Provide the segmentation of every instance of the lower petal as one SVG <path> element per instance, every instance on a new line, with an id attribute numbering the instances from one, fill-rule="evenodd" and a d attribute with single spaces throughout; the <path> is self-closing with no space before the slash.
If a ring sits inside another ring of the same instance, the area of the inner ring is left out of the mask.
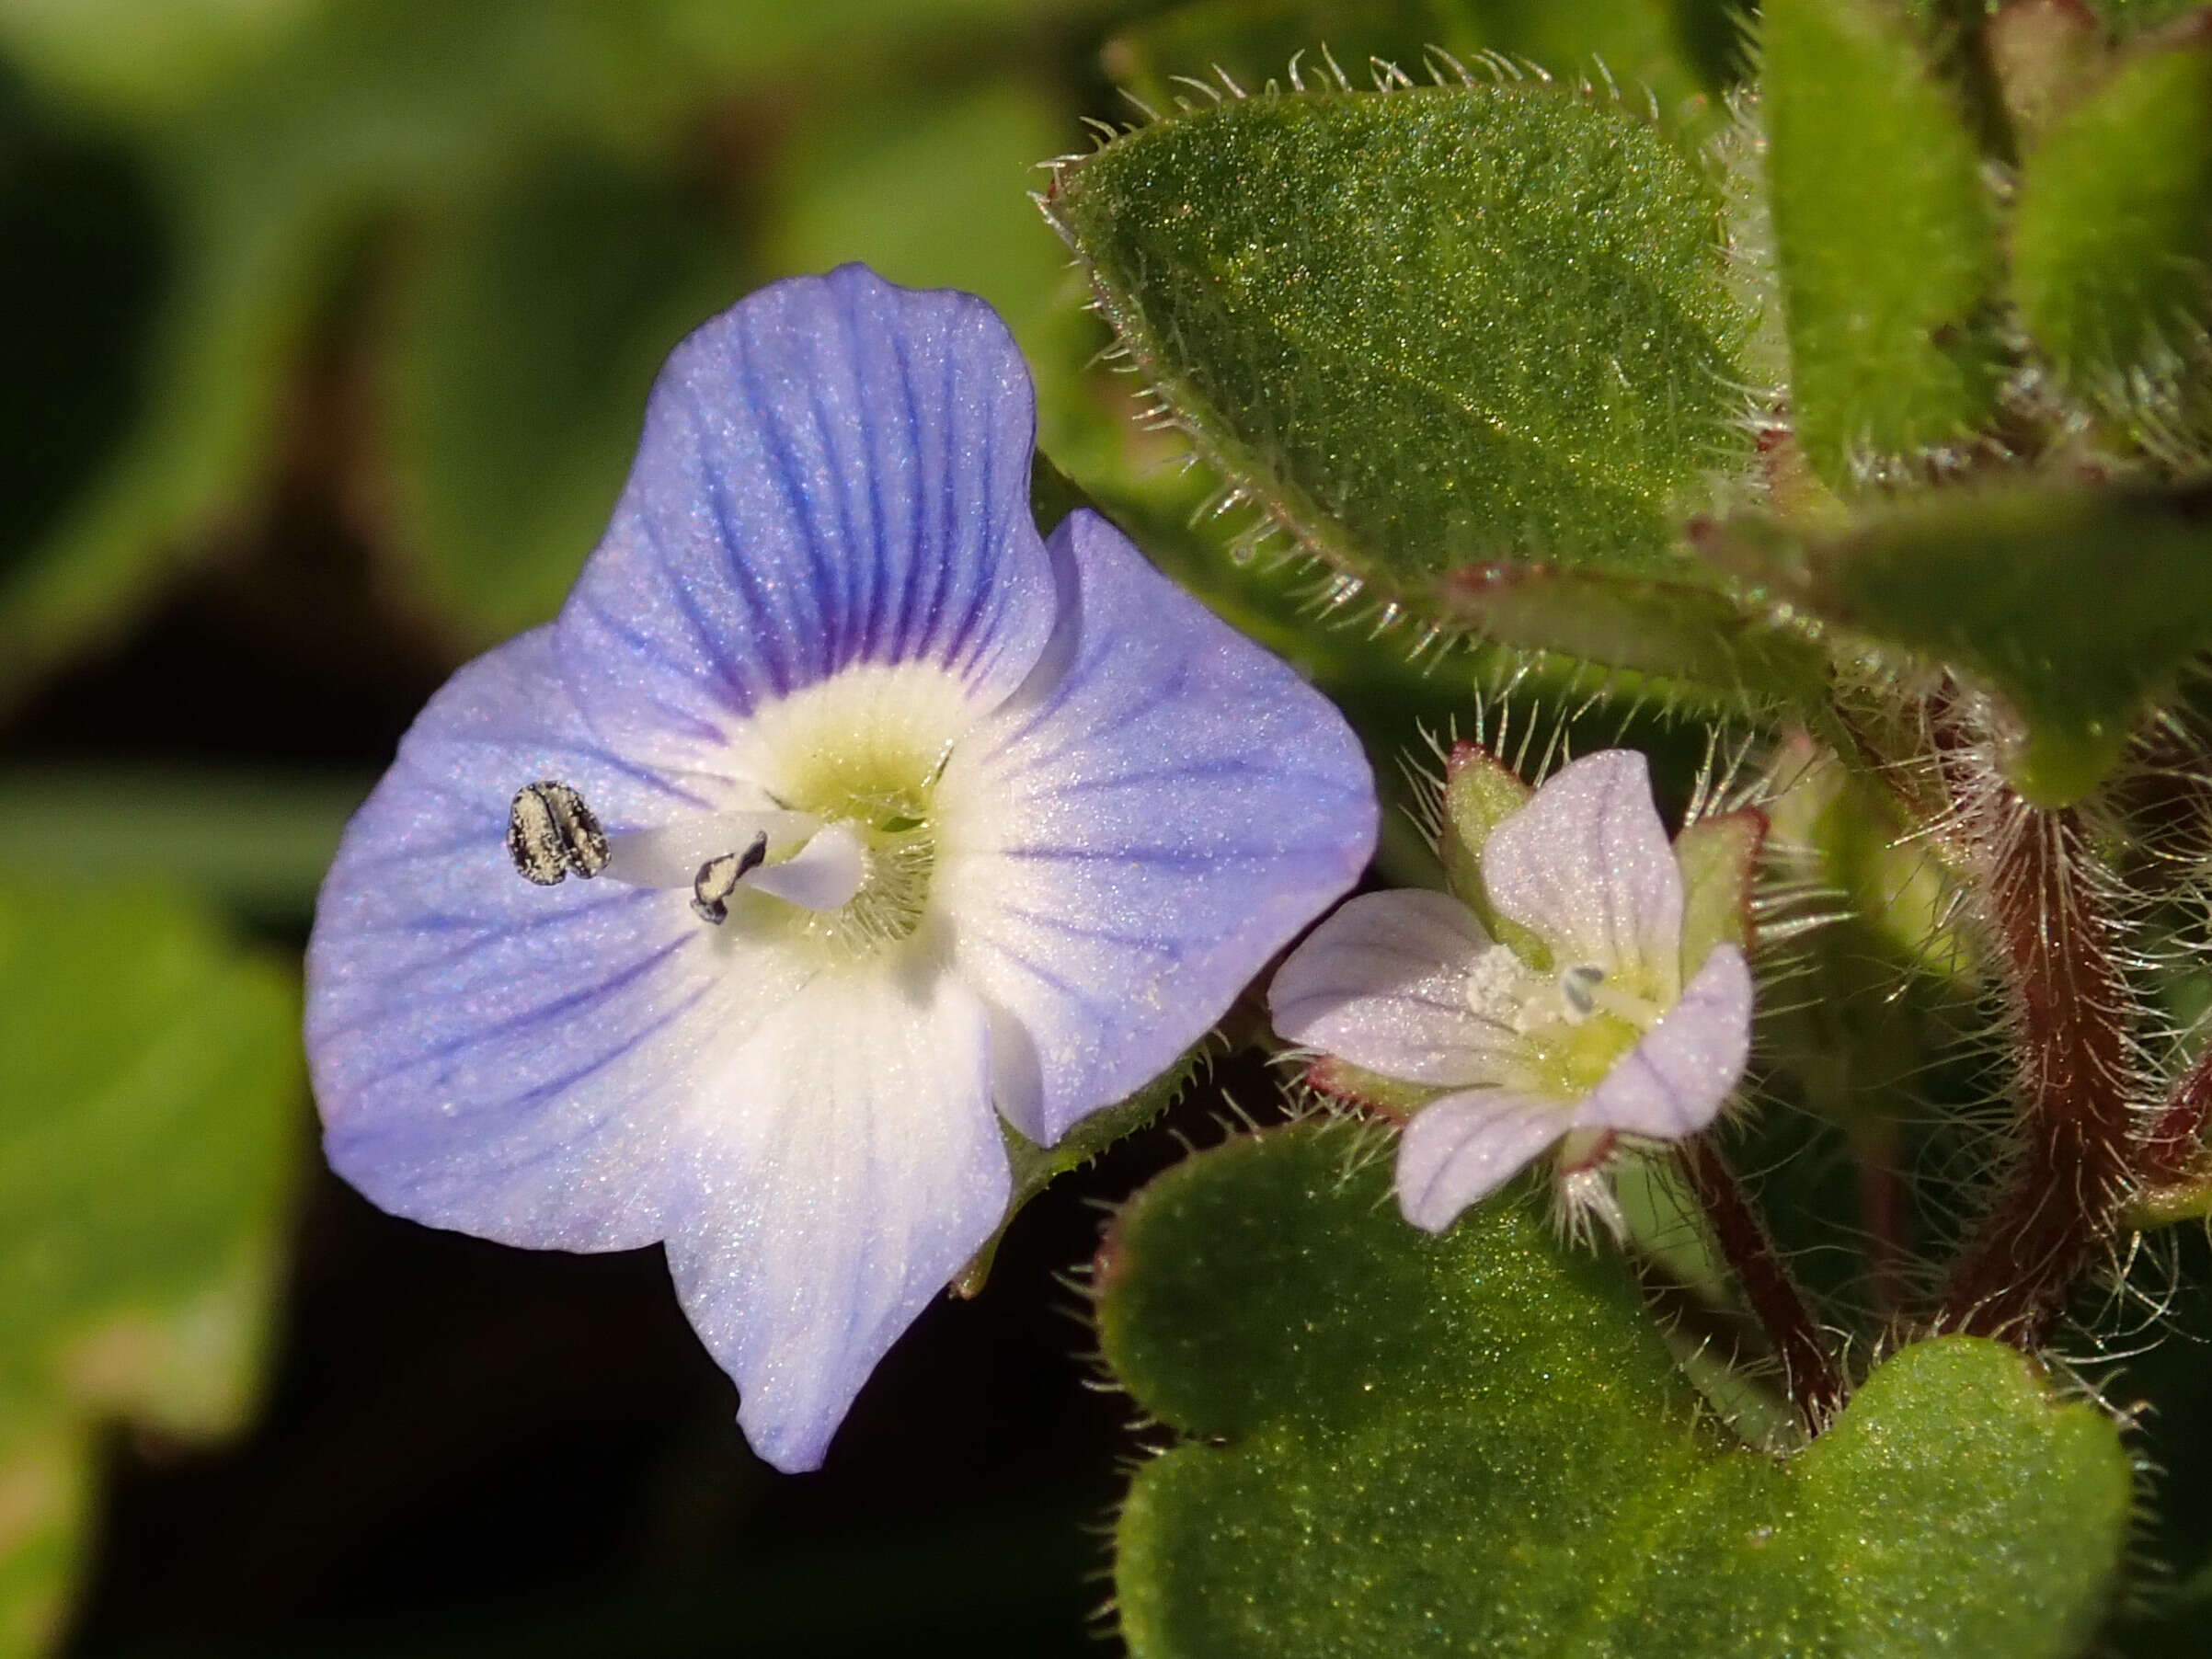
<path id="1" fill-rule="evenodd" d="M 1443 1097 L 1416 1113 L 1402 1135 L 1394 1181 L 1402 1213 L 1409 1223 L 1431 1232 L 1443 1232 L 1465 1208 L 1491 1195 L 1569 1129 L 1569 1114 L 1557 1103 L 1501 1089 L 1479 1089 Z"/>
<path id="2" fill-rule="evenodd" d="M 999 1106 L 1026 1136 L 1049 1143 L 1083 1115 L 1124 1097 L 1163 1070 L 1218 1019 L 1268 958 L 1356 880 L 1371 852 L 1377 818 L 1370 774 L 1356 738 L 1332 706 L 1286 666 L 1175 589 L 1104 519 L 1078 511 L 1050 539 L 1063 579 L 1062 623 L 1030 684 L 961 740 L 939 788 L 946 836 L 933 898 L 949 921 L 960 971 L 1028 1041 L 1031 1051 L 1001 1066 Z"/>
<path id="3" fill-rule="evenodd" d="M 1743 1075 L 1748 1055 L 1753 986 L 1745 957 L 1734 945 L 1716 945 L 1675 1004 L 1615 1066 L 1576 1110 L 1574 1121 L 1576 1127 L 1604 1127 L 1656 1139 L 1674 1139 L 1695 1133 L 1709 1125 Z"/>
<path id="4" fill-rule="evenodd" d="M 722 1059 L 686 1113 L 671 1173 L 678 1197 L 667 1251 L 682 1306 L 712 1354 L 740 1388 L 739 1422 L 761 1456 L 785 1471 L 819 1467 L 831 1436 L 881 1355 L 992 1232 L 1009 1198 L 1009 1163 L 989 1101 L 989 1011 L 948 973 L 906 980 L 879 960 L 857 969 L 822 975 Z"/>

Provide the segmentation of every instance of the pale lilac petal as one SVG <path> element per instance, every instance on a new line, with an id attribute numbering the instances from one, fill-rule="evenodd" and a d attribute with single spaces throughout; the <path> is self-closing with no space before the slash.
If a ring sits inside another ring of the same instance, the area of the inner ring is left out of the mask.
<path id="1" fill-rule="evenodd" d="M 1502 915 L 1528 928 L 1551 944 L 1561 967 L 1582 963 L 1633 978 L 1646 993 L 1670 1000 L 1679 982 L 1679 956 L 1684 898 L 1681 875 L 1653 801 L 1645 758 L 1634 750 L 1607 749 L 1576 760 L 1545 781 L 1530 802 L 1498 824 L 1482 852 L 1481 865 L 1487 895 Z"/>
<path id="2" fill-rule="evenodd" d="M 1267 959 L 1356 880 L 1371 852 L 1377 817 L 1370 773 L 1357 740 L 1335 708 L 1278 659 L 1213 617 L 1152 568 L 1122 534 L 1095 514 L 1077 511 L 1051 538 L 1063 582 L 1063 622 L 1030 684 L 960 741 L 939 784 L 940 864 L 932 880 L 957 969 L 999 1013 L 998 1105 L 1025 1135 L 1049 1143 L 1085 1114 L 1122 1098 L 1157 1075 L 1216 1021 Z"/>
<path id="3" fill-rule="evenodd" d="M 640 450 L 611 524 L 557 622 L 561 653 L 597 731 L 621 744 L 684 733 L 709 743 L 748 713 L 859 663 L 930 662 L 957 674 L 986 708 L 1019 686 L 1050 634 L 1058 601 L 1054 574 L 1028 511 L 1034 404 L 1028 374 L 1011 336 L 987 303 L 970 294 L 895 288 L 859 266 L 767 286 L 695 332 L 672 353 L 649 398 Z"/>
<path id="4" fill-rule="evenodd" d="M 578 880 L 539 888 L 518 877 L 503 843 L 510 798 L 521 784 L 552 776 L 575 784 L 614 831 L 701 807 L 701 800 L 600 747 L 565 688 L 548 630 L 534 631 L 470 663 L 435 696 L 403 740 L 396 761 L 350 824 L 322 890 L 307 956 L 307 1047 L 331 1164 L 379 1206 L 402 1216 L 517 1244 L 584 1250 L 634 1247 L 659 1238 L 665 1209 L 656 1168 L 687 1070 L 705 1033 L 728 1033 L 773 1013 L 789 986 L 773 962 L 739 963 L 739 943 L 712 939 L 689 912 L 687 894 Z"/>
<path id="5" fill-rule="evenodd" d="M 1496 947 L 1471 910 L 1448 895 L 1422 889 L 1396 889 L 1354 897 L 1329 917 L 1285 960 L 1269 987 L 1268 1001 L 1274 1030 L 1286 1040 L 1389 1078 L 1453 1087 L 1495 1082 L 1514 1034 L 1475 1015 L 1467 992 L 1475 966 Z"/>
<path id="6" fill-rule="evenodd" d="M 1754 986 L 1744 956 L 1735 946 L 1717 945 L 1676 1002 L 1575 1111 L 1574 1127 L 1604 1127 L 1658 1139 L 1679 1138 L 1708 1126 L 1743 1075 L 1748 1055 Z"/>
<path id="7" fill-rule="evenodd" d="M 1402 1134 L 1395 1172 L 1395 1185 L 1403 1216 L 1409 1223 L 1431 1232 L 1443 1232 L 1465 1208 L 1489 1196 L 1567 1132 L 1570 1114 L 1561 1104 L 1501 1089 L 1478 1089 L 1446 1096 L 1417 1111 Z"/>
<path id="8" fill-rule="evenodd" d="M 667 1254 L 684 1310 L 711 1352 L 739 1386 L 739 1422 L 760 1455 L 786 1471 L 817 1468 L 835 1427 L 881 1355 L 998 1226 L 1009 1195 L 1008 1159 L 989 1100 L 988 1012 L 959 981 L 916 960 L 913 980 L 876 970 L 824 974 L 721 1059 L 685 1115 L 673 1178 L 680 1196 Z"/>

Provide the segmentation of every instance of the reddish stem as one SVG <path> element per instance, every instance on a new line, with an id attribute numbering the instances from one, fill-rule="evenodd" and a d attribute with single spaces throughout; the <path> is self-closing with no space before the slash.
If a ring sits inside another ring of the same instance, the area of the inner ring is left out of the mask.
<path id="1" fill-rule="evenodd" d="M 1938 1327 L 1999 1337 L 2030 1348 L 2046 1340 L 2074 1283 L 2106 1246 L 2134 1175 L 2126 1073 L 2127 995 L 2111 953 L 2110 925 L 2082 877 L 2092 855 L 2074 813 L 2033 808 L 1991 779 L 1964 807 L 1984 871 L 1987 918 L 2018 1045 L 2016 1085 L 2023 1144 L 2012 1173 L 1952 1272 Z"/>
<path id="2" fill-rule="evenodd" d="M 1676 1163 L 1704 1208 L 1719 1246 L 1782 1365 L 1787 1393 L 1809 1432 L 1817 1435 L 1826 1427 L 1844 1402 L 1846 1389 L 1825 1334 L 1744 1195 L 1732 1169 L 1709 1136 L 1697 1136 L 1675 1145 Z"/>
<path id="3" fill-rule="evenodd" d="M 1909 1289 L 1906 1185 L 1894 1124 L 1885 1121 L 1863 1128 L 1852 1138 L 1862 1225 L 1867 1235 L 1867 1254 L 1873 1276 L 1873 1291 L 1877 1310 L 1885 1319 L 1894 1318 L 1906 1304 Z"/>

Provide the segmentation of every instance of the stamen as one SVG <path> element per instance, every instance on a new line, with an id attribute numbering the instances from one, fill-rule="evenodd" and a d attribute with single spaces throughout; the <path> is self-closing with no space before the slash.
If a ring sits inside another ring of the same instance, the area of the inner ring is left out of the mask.
<path id="1" fill-rule="evenodd" d="M 1660 1002 L 1628 990 L 1614 983 L 1592 984 L 1588 993 L 1589 1001 L 1595 1008 L 1643 1030 L 1647 1030 L 1657 1023 L 1667 1010 Z"/>
<path id="2" fill-rule="evenodd" d="M 702 864 L 693 880 L 692 906 L 694 912 L 709 924 L 719 925 L 728 919 L 727 901 L 744 876 L 760 867 L 766 860 L 768 835 L 762 830 L 741 853 L 726 853 Z"/>
<path id="3" fill-rule="evenodd" d="M 701 814 L 650 828 L 617 833 L 608 839 L 610 852 L 604 873 L 610 879 L 641 887 L 682 890 L 694 888 L 702 866 L 724 856 L 736 856 L 764 833 L 768 838 L 769 854 L 794 852 L 821 827 L 819 819 L 806 813 L 772 809 Z"/>
<path id="4" fill-rule="evenodd" d="M 575 789 L 558 780 L 544 780 L 523 786 L 512 799 L 506 845 L 518 873 L 537 886 L 556 886 L 570 874 L 588 879 L 598 875 L 609 864 L 609 841 L 596 818 Z"/>
<path id="5" fill-rule="evenodd" d="M 849 823 L 831 824 L 814 836 L 800 852 L 783 863 L 758 868 L 747 882 L 754 889 L 812 911 L 841 910 L 860 892 L 867 875 L 868 855 L 857 833 Z"/>
<path id="6" fill-rule="evenodd" d="M 1603 969 L 1589 965 L 1579 965 L 1567 968 L 1560 974 L 1558 982 L 1561 995 L 1571 1019 L 1578 1020 L 1588 1017 L 1596 1010 L 1598 990 L 1607 978 Z"/>
<path id="7" fill-rule="evenodd" d="M 1492 944 L 1473 964 L 1465 985 L 1465 999 L 1472 1012 L 1480 1019 L 1496 1025 L 1519 1029 L 1530 996 L 1532 976 L 1511 949 L 1504 944 Z"/>

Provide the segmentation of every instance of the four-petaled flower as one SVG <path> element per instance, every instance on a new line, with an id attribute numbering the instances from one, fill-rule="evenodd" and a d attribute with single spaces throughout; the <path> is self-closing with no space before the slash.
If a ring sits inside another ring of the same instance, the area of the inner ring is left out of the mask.
<path id="1" fill-rule="evenodd" d="M 1498 943 L 1466 903 L 1441 892 L 1400 889 L 1358 897 L 1332 915 L 1284 962 L 1268 992 L 1275 1029 L 1287 1040 L 1394 1081 L 1447 1091 L 1418 1107 L 1405 1126 L 1396 1165 L 1396 1192 L 1407 1220 L 1436 1232 L 1557 1142 L 1563 1177 L 1592 1175 L 1619 1136 L 1673 1140 L 1706 1127 L 1740 1080 L 1748 1058 L 1753 982 L 1737 944 L 1685 935 L 1685 877 L 1652 802 L 1645 761 L 1632 750 L 1605 750 L 1569 763 L 1490 830 L 1478 853 L 1483 893 L 1511 943 Z M 1585 1182 L 1568 1198 L 1605 1212 L 1610 1195 Z"/>
<path id="2" fill-rule="evenodd" d="M 1205 1032 L 1270 956 L 1358 876 L 1376 832 L 1372 784 L 1357 741 L 1326 700 L 1165 580 L 1102 518 L 1078 511 L 1044 543 L 1027 515 L 1034 409 L 1028 377 L 1004 326 L 972 295 L 903 291 L 854 267 L 769 287 L 704 326 L 675 352 L 650 397 L 640 452 L 610 527 L 558 618 L 464 666 L 430 704 L 350 828 L 323 891 L 309 954 L 308 1047 L 332 1165 L 387 1210 L 517 1244 L 596 1252 L 664 1241 L 682 1303 L 741 1394 L 739 1420 L 758 1450 L 783 1469 L 812 1468 L 872 1365 L 1002 1220 L 1010 1171 L 997 1116 L 1040 1144 L 1149 1081 Z"/>

